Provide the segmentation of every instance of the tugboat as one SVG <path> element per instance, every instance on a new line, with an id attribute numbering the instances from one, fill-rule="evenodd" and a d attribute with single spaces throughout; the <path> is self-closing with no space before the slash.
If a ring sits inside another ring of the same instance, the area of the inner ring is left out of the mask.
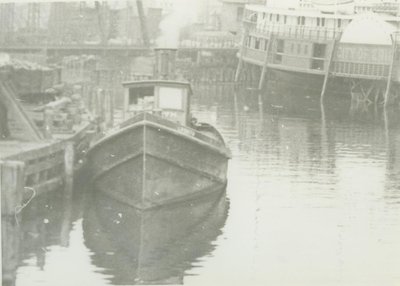
<path id="1" fill-rule="evenodd" d="M 155 49 L 156 61 L 153 78 L 148 80 L 128 82 L 123 83 L 124 88 L 123 103 L 123 121 L 91 146 L 88 155 L 93 177 L 94 188 L 103 192 L 116 199 L 139 209 L 146 209 L 170 203 L 188 200 L 221 189 L 227 182 L 227 169 L 230 152 L 226 146 L 220 133 L 211 125 L 197 122 L 192 116 L 190 110 L 190 99 L 192 95 L 192 89 L 188 82 L 176 79 L 175 70 L 176 49 Z"/>

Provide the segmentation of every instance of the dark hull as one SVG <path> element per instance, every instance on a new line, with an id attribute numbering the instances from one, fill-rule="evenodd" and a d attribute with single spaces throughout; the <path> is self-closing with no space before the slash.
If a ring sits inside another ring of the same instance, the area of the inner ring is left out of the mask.
<path id="1" fill-rule="evenodd" d="M 227 163 L 229 158 L 229 153 L 223 144 L 218 146 L 195 136 L 186 130 L 181 131 L 182 127 L 157 117 L 146 114 L 135 118 L 115 133 L 101 140 L 89 151 L 89 161 L 91 166 L 95 188 L 104 192 L 114 198 L 127 203 L 140 209 L 144 209 L 178 201 L 185 200 L 213 191 L 216 187 L 220 187 L 226 184 Z"/>
<path id="2" fill-rule="evenodd" d="M 320 95 L 323 86 L 324 76 L 320 75 L 296 72 L 280 70 L 271 70 L 271 77 L 279 85 L 297 88 Z M 359 94 L 361 91 L 359 83 L 361 82 L 354 79 L 354 83 L 352 83 L 352 79 L 350 78 L 335 76 L 330 76 L 327 85 L 326 93 L 329 95 L 339 96 L 347 98 L 351 98 L 352 94 L 352 91 Z M 380 97 L 382 98 L 387 86 L 387 80 L 371 80 L 365 79 L 361 80 L 362 84 L 362 88 L 366 91 L 372 86 L 374 86 L 374 91 L 370 98 L 374 98 L 376 90 L 380 90 Z M 397 94 L 399 90 L 399 83 L 393 82 L 391 86 L 390 94 L 392 96 Z M 355 88 L 351 88 L 355 84 Z"/>

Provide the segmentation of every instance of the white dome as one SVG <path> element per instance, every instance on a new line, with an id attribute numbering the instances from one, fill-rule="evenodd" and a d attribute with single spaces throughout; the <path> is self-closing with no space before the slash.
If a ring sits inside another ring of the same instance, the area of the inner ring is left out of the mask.
<path id="1" fill-rule="evenodd" d="M 391 34 L 396 30 L 394 26 L 384 21 L 379 15 L 372 13 L 365 13 L 367 14 L 362 14 L 355 17 L 350 24 L 348 24 L 343 33 L 340 42 L 345 43 L 363 44 L 382 45 L 392 45 Z"/>

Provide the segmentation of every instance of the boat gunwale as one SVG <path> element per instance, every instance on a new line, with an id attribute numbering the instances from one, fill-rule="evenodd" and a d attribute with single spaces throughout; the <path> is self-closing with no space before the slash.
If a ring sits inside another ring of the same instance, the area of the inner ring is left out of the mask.
<path id="1" fill-rule="evenodd" d="M 88 153 L 89 153 L 96 149 L 105 142 L 131 130 L 137 128 L 141 127 L 150 126 L 157 129 L 162 129 L 177 136 L 193 141 L 201 145 L 230 159 L 232 156 L 230 150 L 225 146 L 224 142 L 220 142 L 224 146 L 216 146 L 211 143 L 189 135 L 174 129 L 161 123 L 151 121 L 146 118 L 146 112 L 144 115 L 142 119 L 132 124 L 122 128 L 118 129 L 111 134 L 106 135 L 94 144 L 89 148 Z M 189 129 L 204 136 L 207 136 L 196 130 L 191 128 Z M 185 125 L 181 127 L 188 128 Z"/>

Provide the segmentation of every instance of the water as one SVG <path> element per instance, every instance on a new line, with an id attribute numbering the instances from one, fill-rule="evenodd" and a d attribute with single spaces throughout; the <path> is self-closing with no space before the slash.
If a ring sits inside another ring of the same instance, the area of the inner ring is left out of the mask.
<path id="1" fill-rule="evenodd" d="M 318 100 L 313 91 L 301 92 L 295 87 L 270 86 L 271 92 L 260 97 L 254 90 L 245 89 L 237 91 L 230 85 L 196 87 L 197 95 L 193 103 L 195 115 L 201 120 L 214 124 L 223 134 L 234 156 L 230 162 L 226 196 L 206 198 L 191 205 L 185 204 L 146 214 L 140 214 L 122 205 L 77 189 L 79 195 L 71 202 L 63 202 L 61 195 L 55 194 L 35 200 L 25 209 L 20 221 L 23 234 L 15 285 L 126 285 L 133 284 L 238 285 L 399 285 L 400 281 L 400 159 L 399 122 L 396 112 L 385 114 L 380 110 L 363 111 L 363 106 L 354 107 L 347 100 L 333 100 L 329 97 L 325 110 L 321 111 Z"/>

